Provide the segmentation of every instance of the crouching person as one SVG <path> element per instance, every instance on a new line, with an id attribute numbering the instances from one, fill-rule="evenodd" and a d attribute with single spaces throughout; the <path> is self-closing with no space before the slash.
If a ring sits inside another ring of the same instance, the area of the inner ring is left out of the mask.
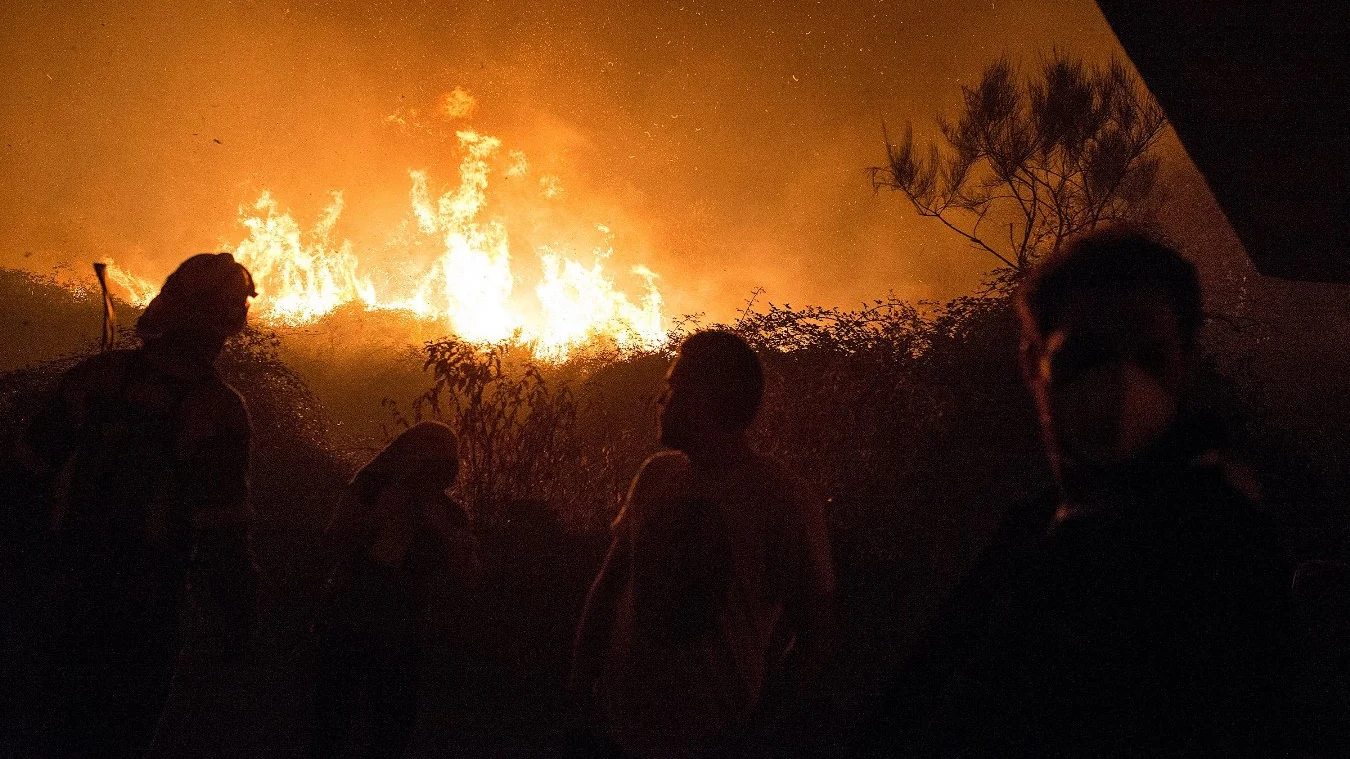
<path id="1" fill-rule="evenodd" d="M 479 573 L 468 513 L 445 493 L 458 479 L 457 441 L 448 426 L 424 421 L 404 431 L 354 477 L 332 517 L 325 538 L 335 566 L 324 591 L 317 622 L 318 670 L 315 698 L 316 719 L 312 756 L 338 757 L 350 739 L 351 725 L 365 702 L 370 726 L 371 756 L 402 757 L 411 739 L 419 705 L 419 687 L 430 633 L 425 622 L 433 587 L 444 581 L 471 588 Z"/>

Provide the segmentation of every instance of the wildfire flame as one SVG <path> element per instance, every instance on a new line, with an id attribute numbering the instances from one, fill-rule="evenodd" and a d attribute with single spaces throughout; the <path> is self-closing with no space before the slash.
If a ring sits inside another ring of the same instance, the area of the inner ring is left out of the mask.
<path id="1" fill-rule="evenodd" d="M 147 305 L 158 292 L 159 287 L 152 282 L 133 275 L 109 260 L 106 271 L 109 279 L 112 283 L 122 288 L 127 294 L 127 302 L 143 307 Z"/>
<path id="2" fill-rule="evenodd" d="M 466 130 L 456 132 L 462 155 L 459 187 L 433 197 L 425 171 L 410 170 L 411 224 L 419 234 L 437 241 L 442 250 L 431 264 L 412 274 L 398 274 L 369 267 L 353 249 L 351 241 L 334 237 L 344 204 L 342 192 L 336 192 L 311 229 L 303 229 L 266 190 L 252 205 L 240 208 L 240 222 L 249 235 L 231 249 L 237 259 L 251 270 L 259 294 L 252 309 L 265 323 L 295 325 L 313 322 L 343 305 L 356 302 L 371 310 L 396 310 L 441 323 L 459 337 L 474 342 L 521 341 L 531 343 L 540 358 L 561 360 L 579 346 L 600 338 L 622 349 L 653 347 L 663 342 L 661 299 L 654 272 L 642 266 L 631 267 L 645 289 L 635 303 L 616 285 L 603 266 L 614 254 L 609 229 L 597 224 L 608 243 L 591 251 L 591 264 L 574 258 L 562 246 L 546 245 L 537 248 L 541 275 L 534 287 L 519 293 L 505 222 L 484 213 L 493 159 L 502 147 L 499 139 Z M 127 292 L 129 301 L 144 306 L 158 291 L 153 284 L 111 264 L 110 280 Z M 505 176 L 519 176 L 529 170 L 525 154 L 512 149 Z M 544 198 L 558 194 L 557 177 L 541 178 Z M 467 112 L 473 102 L 459 98 L 445 102 Z"/>

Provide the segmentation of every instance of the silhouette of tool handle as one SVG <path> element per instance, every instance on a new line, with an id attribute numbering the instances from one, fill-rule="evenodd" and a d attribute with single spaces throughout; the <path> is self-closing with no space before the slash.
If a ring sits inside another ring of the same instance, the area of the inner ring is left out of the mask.
<path id="1" fill-rule="evenodd" d="M 101 350 L 106 352 L 112 349 L 115 338 L 116 317 L 107 281 L 107 264 L 103 262 L 95 262 L 93 267 L 101 289 L 103 306 L 103 324 Z"/>

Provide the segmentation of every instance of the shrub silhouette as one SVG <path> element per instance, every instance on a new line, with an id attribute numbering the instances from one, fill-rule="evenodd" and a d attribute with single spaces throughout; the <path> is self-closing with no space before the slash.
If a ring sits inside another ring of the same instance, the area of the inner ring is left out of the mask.
<path id="1" fill-rule="evenodd" d="M 575 423 L 577 406 L 566 381 L 546 382 L 538 364 L 521 348 L 507 343 L 479 346 L 453 337 L 427 343 L 425 368 L 432 373 L 433 385 L 414 403 L 413 412 L 417 420 L 427 413 L 448 423 L 458 436 L 461 475 L 458 489 L 465 504 L 477 518 L 493 519 L 509 503 L 526 500 L 556 501 L 567 484 L 566 471 L 576 459 Z"/>

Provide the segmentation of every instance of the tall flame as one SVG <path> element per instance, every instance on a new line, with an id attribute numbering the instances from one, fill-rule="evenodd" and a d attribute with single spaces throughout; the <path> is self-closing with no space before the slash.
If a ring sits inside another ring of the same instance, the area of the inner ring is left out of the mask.
<path id="1" fill-rule="evenodd" d="M 142 307 L 148 304 L 158 292 L 158 286 L 150 281 L 136 276 L 118 266 L 113 261 L 107 260 L 107 273 L 109 280 L 127 292 L 127 302 Z"/>
<path id="2" fill-rule="evenodd" d="M 249 268 L 254 277 L 263 313 L 274 321 L 287 324 L 298 324 L 314 320 L 345 303 L 359 299 L 374 307 L 373 292 L 369 282 L 359 277 L 356 272 L 359 263 L 348 240 L 335 245 L 331 235 L 343 208 L 343 196 L 339 191 L 332 194 L 333 199 L 310 232 L 304 232 L 288 213 L 279 212 L 277 202 L 265 191 L 252 207 L 259 215 L 241 218 L 241 224 L 249 230 L 249 236 L 234 249 L 235 258 Z"/>
<path id="3" fill-rule="evenodd" d="M 410 170 L 410 222 L 417 232 L 441 245 L 441 253 L 419 272 L 399 275 L 373 267 L 357 255 L 350 240 L 336 238 L 335 231 L 344 207 L 343 193 L 336 192 L 311 229 L 303 229 L 266 190 L 251 206 L 240 208 L 240 221 L 249 235 L 232 248 L 235 257 L 252 271 L 259 294 L 253 309 L 264 322 L 292 325 L 313 322 L 343 305 L 356 302 L 371 310 L 398 310 L 441 323 L 460 337 L 477 343 L 516 340 L 532 343 L 539 357 L 561 360 L 577 347 L 600 338 L 622 348 L 654 347 L 664 339 L 657 274 L 642 266 L 631 267 L 645 291 L 634 304 L 606 272 L 603 264 L 613 256 L 612 234 L 599 224 L 607 244 L 592 251 L 589 265 L 575 258 L 559 245 L 541 245 L 537 250 L 541 274 L 536 286 L 518 293 L 506 223 L 485 213 L 492 162 L 502 146 L 499 139 L 466 130 L 455 133 L 463 153 L 458 186 L 434 198 L 425 171 Z M 120 269 L 110 266 L 111 280 L 126 290 L 132 302 L 144 304 L 156 293 L 152 285 Z M 519 176 L 530 170 L 524 152 L 511 150 L 506 176 Z M 541 178 L 541 195 L 546 199 L 556 196 L 560 186 L 555 176 Z"/>

